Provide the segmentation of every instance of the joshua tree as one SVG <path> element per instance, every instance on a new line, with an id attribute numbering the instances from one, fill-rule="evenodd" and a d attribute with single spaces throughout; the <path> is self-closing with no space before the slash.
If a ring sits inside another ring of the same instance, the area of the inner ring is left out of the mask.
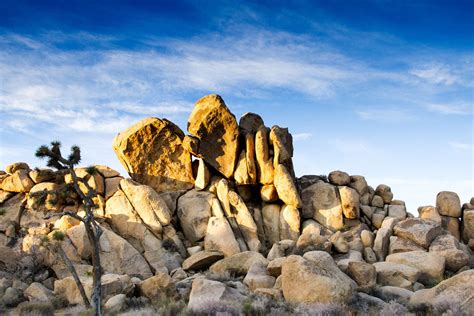
<path id="1" fill-rule="evenodd" d="M 74 189 L 79 196 L 84 206 L 85 214 L 83 217 L 73 212 L 65 211 L 59 215 L 68 215 L 80 221 L 84 224 L 85 230 L 92 247 L 93 283 L 92 304 L 95 310 L 95 315 L 102 315 L 101 304 L 101 277 L 103 273 L 100 260 L 100 238 L 102 230 L 95 220 L 93 210 L 95 206 L 93 199 L 96 194 L 95 190 L 89 185 L 88 181 L 93 174 L 98 171 L 93 167 L 87 168 L 87 175 L 84 177 L 78 177 L 74 168 L 81 160 L 80 148 L 77 146 L 71 146 L 71 152 L 67 159 L 62 156 L 60 148 L 61 146 L 60 142 L 52 142 L 50 147 L 44 145 L 38 148 L 35 155 L 39 158 L 47 158 L 47 166 L 54 168 L 58 170 L 62 170 L 71 175 Z M 84 298 L 84 289 L 73 266 L 63 251 L 58 254 L 60 254 L 68 268 L 71 272 Z M 86 296 L 84 302 L 86 306 L 90 306 Z M 43 195 L 49 192 L 43 191 Z"/>

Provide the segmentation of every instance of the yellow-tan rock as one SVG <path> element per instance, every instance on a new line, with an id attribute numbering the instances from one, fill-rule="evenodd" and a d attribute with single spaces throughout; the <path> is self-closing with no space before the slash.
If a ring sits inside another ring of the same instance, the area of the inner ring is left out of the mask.
<path id="1" fill-rule="evenodd" d="M 299 193 L 291 175 L 286 167 L 282 164 L 278 164 L 275 168 L 274 183 L 279 197 L 286 205 L 290 205 L 296 208 L 302 207 L 302 202 Z"/>
<path id="2" fill-rule="evenodd" d="M 192 188 L 194 184 L 194 180 L 192 172 L 191 157 L 190 153 L 182 147 L 182 142 L 184 135 L 178 126 L 167 120 L 150 117 L 143 120 L 117 135 L 113 142 L 113 148 L 117 156 L 125 168 L 129 173 L 132 179 L 142 184 L 149 185 L 159 193 L 170 191 L 185 190 Z"/>
<path id="3" fill-rule="evenodd" d="M 274 172 L 273 163 L 269 153 L 269 129 L 262 125 L 257 131 L 255 137 L 255 150 L 257 165 L 257 169 L 258 179 L 261 184 L 269 184 L 273 183 L 273 176 Z"/>
<path id="4" fill-rule="evenodd" d="M 233 174 L 235 165 L 238 157 L 238 142 L 239 132 L 237 122 L 234 115 L 229 110 L 220 96 L 213 94 L 204 97 L 198 100 L 188 120 L 188 132 L 199 139 L 199 156 L 203 158 L 206 162 L 226 177 L 231 178 Z"/>
<path id="5" fill-rule="evenodd" d="M 1 184 L 4 191 L 13 192 L 18 192 L 20 193 L 27 192 L 34 186 L 34 182 L 30 179 L 29 174 L 29 170 L 23 169 L 18 169 L 10 175 L 4 178 Z"/>

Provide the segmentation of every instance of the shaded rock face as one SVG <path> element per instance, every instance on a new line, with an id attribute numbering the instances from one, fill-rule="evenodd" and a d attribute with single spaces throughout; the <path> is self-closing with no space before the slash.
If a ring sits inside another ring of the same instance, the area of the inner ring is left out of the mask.
<path id="1" fill-rule="evenodd" d="M 118 134 L 113 141 L 113 148 L 117 156 L 122 164 L 129 173 L 132 179 L 142 184 L 146 184 L 155 189 L 158 193 L 192 188 L 194 183 L 191 162 L 191 154 L 182 147 L 183 132 L 176 125 L 166 119 L 148 118 L 139 122 L 123 132 Z"/>
<path id="2" fill-rule="evenodd" d="M 198 154 L 211 166 L 228 178 L 231 178 L 233 174 L 238 152 L 238 142 L 239 132 L 237 122 L 234 115 L 229 110 L 220 96 L 216 95 L 208 95 L 197 102 L 188 120 L 188 132 L 199 139 L 199 145 Z"/>

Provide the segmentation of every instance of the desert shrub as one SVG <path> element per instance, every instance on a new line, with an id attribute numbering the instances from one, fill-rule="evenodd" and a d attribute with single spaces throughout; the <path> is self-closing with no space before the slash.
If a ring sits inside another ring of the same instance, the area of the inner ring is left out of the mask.
<path id="1" fill-rule="evenodd" d="M 187 310 L 188 315 L 204 316 L 211 315 L 222 314 L 230 316 L 236 316 L 240 314 L 242 307 L 236 303 L 225 301 L 221 301 L 217 299 L 209 299 L 207 300 L 203 300 L 198 303 L 200 304 L 194 304 L 193 310 Z"/>
<path id="2" fill-rule="evenodd" d="M 266 296 L 251 295 L 244 303 L 242 307 L 242 314 L 247 315 L 289 315 L 293 314 L 293 306 L 283 300 L 276 300 Z"/>
<path id="3" fill-rule="evenodd" d="M 61 309 L 67 307 L 69 304 L 66 298 L 62 296 L 54 296 L 51 300 L 51 304 L 53 305 L 54 309 Z"/>
<path id="4" fill-rule="evenodd" d="M 432 312 L 434 315 L 453 316 L 468 316 L 472 314 L 468 313 L 462 309 L 460 304 L 458 303 L 460 302 L 452 301 L 445 300 L 440 302 L 439 302 L 432 308 Z"/>
<path id="5" fill-rule="evenodd" d="M 340 316 L 351 315 L 346 305 L 340 304 L 323 304 L 319 303 L 305 304 L 304 303 L 296 306 L 295 310 L 295 314 L 299 315 L 310 316 L 333 316 L 335 315 Z"/>
<path id="6" fill-rule="evenodd" d="M 22 316 L 49 316 L 54 314 L 54 308 L 52 304 L 48 302 L 26 302 L 20 306 L 19 309 L 19 314 Z"/>
<path id="7" fill-rule="evenodd" d="M 380 316 L 393 316 L 406 315 L 408 312 L 407 308 L 403 305 L 395 301 L 389 301 L 383 308 L 380 312 Z"/>

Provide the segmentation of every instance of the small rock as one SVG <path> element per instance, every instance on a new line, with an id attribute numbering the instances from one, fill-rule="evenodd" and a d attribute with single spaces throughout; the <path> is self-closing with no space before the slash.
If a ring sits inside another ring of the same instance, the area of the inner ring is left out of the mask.
<path id="1" fill-rule="evenodd" d="M 216 251 L 202 251 L 196 253 L 192 255 L 183 262 L 182 267 L 185 271 L 190 270 L 198 271 L 199 270 L 205 270 L 214 263 L 224 257 L 223 253 Z"/>
<path id="2" fill-rule="evenodd" d="M 275 281 L 275 277 L 268 275 L 267 272 L 266 264 L 259 262 L 254 262 L 250 267 L 243 281 L 244 284 L 249 287 L 250 291 L 254 291 L 258 288 L 273 288 Z"/>
<path id="3" fill-rule="evenodd" d="M 360 290 L 365 292 L 370 291 L 374 287 L 376 283 L 377 275 L 375 267 L 369 263 L 353 261 L 348 263 L 347 273 L 358 285 Z"/>
<path id="4" fill-rule="evenodd" d="M 436 198 L 436 207 L 440 215 L 455 217 L 459 218 L 462 215 L 461 210 L 461 205 L 459 197 L 455 192 L 445 191 L 441 191 L 443 192 L 439 192 Z"/>
<path id="5" fill-rule="evenodd" d="M 249 251 L 239 253 L 235 254 L 229 257 L 227 257 L 213 264 L 209 269 L 212 272 L 219 274 L 224 274 L 228 273 L 232 275 L 246 275 L 252 264 L 258 262 L 265 266 L 268 264 L 268 260 L 263 257 L 263 255 L 257 252 Z"/>
<path id="6" fill-rule="evenodd" d="M 342 171 L 337 170 L 329 173 L 328 178 L 329 182 L 334 185 L 339 186 L 344 186 L 349 184 L 350 182 L 350 177 L 347 173 Z"/>
<path id="7" fill-rule="evenodd" d="M 112 297 L 107 300 L 104 306 L 107 313 L 113 314 L 118 313 L 126 308 L 126 295 L 124 294 L 119 294 Z"/>

